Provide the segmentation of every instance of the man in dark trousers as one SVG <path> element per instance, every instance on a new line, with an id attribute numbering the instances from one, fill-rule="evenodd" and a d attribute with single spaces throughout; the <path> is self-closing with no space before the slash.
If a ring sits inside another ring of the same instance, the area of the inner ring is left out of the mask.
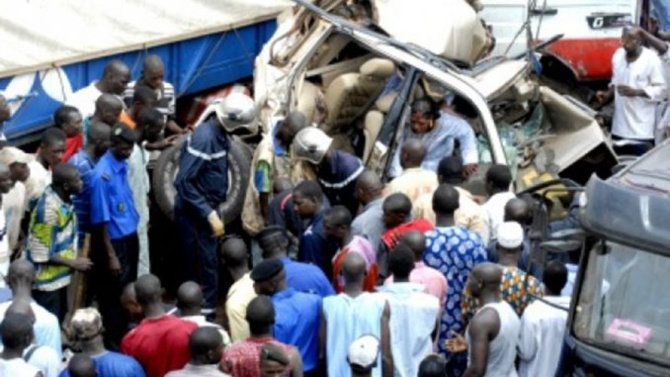
<path id="1" fill-rule="evenodd" d="M 252 98 L 239 94 L 232 94 L 219 104 L 214 105 L 215 114 L 199 125 L 183 144 L 179 162 L 179 172 L 175 181 L 177 193 L 175 203 L 175 219 L 182 235 L 187 274 L 186 278 L 200 284 L 203 288 L 204 297 L 203 314 L 209 317 L 215 313 L 218 283 L 218 268 L 217 239 L 225 235 L 223 216 L 217 209 L 227 198 L 228 184 L 228 154 L 232 140 L 230 134 L 246 130 L 255 119 L 256 111 Z"/>
<path id="2" fill-rule="evenodd" d="M 135 133 L 126 125 L 119 123 L 112 129 L 110 149 L 100 158 L 91 176 L 90 219 L 94 236 L 91 259 L 93 262 L 92 285 L 97 296 L 106 331 L 106 341 L 108 348 L 116 351 L 127 326 L 127 321 L 124 316 L 120 300 L 123 287 L 136 279 L 139 253 L 139 243 L 137 233 L 139 217 L 135 207 L 131 189 L 128 180 L 128 167 L 127 160 L 132 152 L 135 141 Z"/>

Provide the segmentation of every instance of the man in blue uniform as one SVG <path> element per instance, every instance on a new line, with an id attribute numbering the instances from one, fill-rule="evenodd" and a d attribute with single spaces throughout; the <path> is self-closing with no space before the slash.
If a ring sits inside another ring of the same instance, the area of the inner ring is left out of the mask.
<path id="1" fill-rule="evenodd" d="M 297 158 L 307 162 L 315 169 L 318 181 L 332 206 L 343 205 L 353 214 L 358 213 L 359 202 L 355 195 L 355 186 L 358 176 L 363 173 L 364 167 L 360 159 L 353 155 L 333 148 L 332 145 L 333 139 L 328 136 L 321 130 L 315 127 L 305 127 L 295 137 L 293 143 L 293 150 Z"/>
<path id="2" fill-rule="evenodd" d="M 91 259 L 94 265 L 91 282 L 97 295 L 99 306 L 104 322 L 106 342 L 109 349 L 117 350 L 128 323 L 121 305 L 120 299 L 123 287 L 136 280 L 139 250 L 137 231 L 139 221 L 128 179 L 128 167 L 127 160 L 132 152 L 135 141 L 135 133 L 125 124 L 119 123 L 113 127 L 110 139 L 111 147 L 99 160 L 91 176 L 90 199 L 91 210 L 90 219 L 94 236 Z"/>
<path id="3" fill-rule="evenodd" d="M 177 193 L 175 204 L 175 219 L 182 234 L 183 250 L 186 254 L 187 272 L 186 278 L 197 282 L 203 287 L 204 303 L 202 311 L 204 316 L 213 316 L 216 307 L 218 282 L 218 267 L 217 238 L 224 236 L 225 232 L 222 214 L 216 209 L 227 200 L 228 182 L 228 153 L 232 139 L 230 134 L 247 130 L 255 118 L 256 113 L 254 104 L 252 99 L 241 94 L 232 94 L 220 103 L 214 105 L 215 113 L 197 127 L 183 144 L 179 162 L 179 172 L 175 181 Z"/>

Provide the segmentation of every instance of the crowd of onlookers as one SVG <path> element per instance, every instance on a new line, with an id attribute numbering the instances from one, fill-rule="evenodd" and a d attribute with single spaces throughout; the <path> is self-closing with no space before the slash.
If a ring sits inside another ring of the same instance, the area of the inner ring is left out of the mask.
<path id="1" fill-rule="evenodd" d="M 291 112 L 268 131 L 255 147 L 241 216 L 233 220 L 220 206 L 228 199 L 231 169 L 229 155 L 236 136 L 247 131 L 258 115 L 252 99 L 236 93 L 210 106 L 212 114 L 191 131 L 176 123 L 174 88 L 164 80 L 164 68 L 159 56 L 147 56 L 140 78 L 130 83 L 130 69 L 120 61 L 109 62 L 99 80 L 75 93 L 54 115 L 55 126 L 43 132 L 37 153 L 29 154 L 4 142 L 0 151 L 0 229 L 0 273 L 7 285 L 0 284 L 1 376 L 233 376 L 237 377 L 298 376 L 549 376 L 557 368 L 567 311 L 557 308 L 569 306 L 568 268 L 556 259 L 545 266 L 532 262 L 528 229 L 533 222 L 533 200 L 511 193 L 513 177 L 507 165 L 488 165 L 481 187 L 468 186 L 468 179 L 481 167 L 468 152 L 474 133 L 458 115 L 427 97 L 412 102 L 410 127 L 395 155 L 390 177 L 367 169 L 359 157 L 333 147 L 333 139 L 299 112 Z M 148 230 L 150 222 L 148 165 L 151 153 L 173 146 L 181 136 L 174 215 L 179 234 L 181 283 L 174 302 L 165 302 L 162 284 L 150 264 Z M 240 220 L 245 234 L 227 235 L 226 222 Z M 224 292 L 218 292 L 222 273 L 234 281 Z M 0 122 L 9 119 L 4 98 L 0 98 Z"/>

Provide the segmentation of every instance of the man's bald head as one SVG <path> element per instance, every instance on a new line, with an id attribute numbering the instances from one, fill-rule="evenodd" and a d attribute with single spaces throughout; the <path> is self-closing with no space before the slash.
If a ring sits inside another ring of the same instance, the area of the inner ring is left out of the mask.
<path id="1" fill-rule="evenodd" d="M 220 251 L 221 252 L 221 256 L 226 267 L 230 269 L 242 267 L 247 265 L 248 258 L 248 254 L 246 245 L 242 239 L 236 237 L 232 237 L 227 239 L 222 243 Z"/>
<path id="2" fill-rule="evenodd" d="M 426 247 L 426 243 L 425 234 L 417 230 L 410 230 L 403 237 L 401 242 L 407 245 L 413 252 L 415 257 L 415 261 L 421 261 Z"/>
<path id="3" fill-rule="evenodd" d="M 407 140 L 402 146 L 400 160 L 401 166 L 405 169 L 411 168 L 420 167 L 425 157 L 426 153 L 426 149 L 422 142 L 418 139 L 411 138 Z"/>
<path id="4" fill-rule="evenodd" d="M 203 301 L 203 293 L 201 288 L 196 282 L 189 281 L 182 284 L 177 291 L 177 306 L 183 316 L 199 315 Z"/>
<path id="5" fill-rule="evenodd" d="M 275 322 L 276 314 L 274 306 L 270 297 L 263 295 L 259 295 L 250 301 L 248 306 L 247 306 L 245 318 L 249 325 L 251 335 L 265 335 L 272 332 L 272 328 Z"/>
<path id="6" fill-rule="evenodd" d="M 103 94 L 96 99 L 95 108 L 95 114 L 97 119 L 105 123 L 111 127 L 117 122 L 120 115 L 123 109 L 123 104 L 119 98 L 114 95 L 110 94 Z"/>
<path id="7" fill-rule="evenodd" d="M 383 184 L 379 175 L 371 170 L 365 170 L 358 178 L 356 184 L 357 189 L 362 190 L 368 192 L 373 191 L 377 191 L 381 192 L 383 188 Z"/>
<path id="8" fill-rule="evenodd" d="M 345 258 L 342 267 L 342 274 L 345 280 L 345 284 L 362 284 L 367 270 L 366 265 L 365 259 L 358 253 L 349 253 Z"/>
<path id="9" fill-rule="evenodd" d="M 144 61 L 141 78 L 137 81 L 136 89 L 142 87 L 148 88 L 153 91 L 162 89 L 163 88 L 165 73 L 164 64 L 160 56 L 155 54 L 151 54 L 146 57 Z"/>
<path id="10" fill-rule="evenodd" d="M 155 275 L 147 274 L 146 275 L 140 276 L 135 283 L 135 290 L 137 301 L 143 308 L 148 305 L 161 303 L 162 289 L 160 280 Z"/>
<path id="11" fill-rule="evenodd" d="M 472 271 L 472 275 L 474 276 L 482 282 L 486 284 L 499 284 L 502 279 L 502 274 L 503 270 L 498 264 L 489 262 L 485 262 L 476 265 Z"/>
<path id="12" fill-rule="evenodd" d="M 523 225 L 529 225 L 532 221 L 532 213 L 530 204 L 525 200 L 518 198 L 511 198 L 506 204 L 504 208 L 504 221 L 513 221 Z"/>
<path id="13" fill-rule="evenodd" d="M 34 323 L 35 319 L 35 316 L 31 306 L 31 301 L 26 297 L 20 297 L 12 300 L 10 305 L 7 309 L 6 314 L 12 313 L 17 314 L 25 315 L 29 317 Z"/>
<path id="14" fill-rule="evenodd" d="M 87 135 L 89 142 L 94 141 L 92 142 L 108 141 L 110 140 L 111 132 L 111 126 L 101 121 L 96 121 L 92 122 L 88 130 L 88 134 Z"/>
<path id="15" fill-rule="evenodd" d="M 473 269 L 467 284 L 474 298 L 475 297 L 480 297 L 483 292 L 495 293 L 500 294 L 500 287 L 502 279 L 503 270 L 497 263 L 485 262 L 476 265 Z"/>
<path id="16" fill-rule="evenodd" d="M 96 377 L 97 375 L 95 364 L 93 359 L 87 355 L 81 353 L 79 354 L 75 354 L 69 362 L 67 367 L 68 372 L 71 377 Z"/>
<path id="17" fill-rule="evenodd" d="M 388 196 L 384 201 L 382 206 L 383 212 L 383 220 L 387 229 L 391 229 L 407 221 L 412 211 L 412 203 L 409 197 L 402 193 L 395 193 Z"/>
<path id="18" fill-rule="evenodd" d="M 189 347 L 191 355 L 191 359 L 197 362 L 193 364 L 206 364 L 218 364 L 221 360 L 223 349 L 223 337 L 217 328 L 212 326 L 204 326 L 198 328 L 191 333 L 189 340 Z"/>
<path id="19" fill-rule="evenodd" d="M 122 60 L 111 60 L 105 67 L 101 81 L 102 85 L 100 88 L 103 93 L 106 93 L 118 95 L 122 95 L 125 90 L 127 85 L 130 80 L 130 69 Z"/>
<path id="20" fill-rule="evenodd" d="M 308 122 L 306 116 L 302 113 L 298 111 L 291 111 L 281 123 L 276 133 L 276 137 L 279 142 L 284 148 L 288 148 L 292 143 L 297 133 L 308 126 Z"/>
<path id="21" fill-rule="evenodd" d="M 143 72 L 155 72 L 159 70 L 162 71 L 164 70 L 164 64 L 161 57 L 155 54 L 151 54 L 146 56 L 144 60 L 143 67 Z"/>
<path id="22" fill-rule="evenodd" d="M 10 265 L 7 276 L 7 280 L 9 285 L 14 292 L 18 288 L 32 287 L 34 280 L 35 274 L 35 270 L 33 264 L 27 260 L 23 259 L 20 259 L 15 261 Z"/>
<path id="23" fill-rule="evenodd" d="M 448 216 L 453 215 L 455 211 L 459 208 L 459 201 L 460 195 L 454 187 L 448 184 L 440 184 L 433 194 L 432 206 L 436 215 L 443 215 Z"/>

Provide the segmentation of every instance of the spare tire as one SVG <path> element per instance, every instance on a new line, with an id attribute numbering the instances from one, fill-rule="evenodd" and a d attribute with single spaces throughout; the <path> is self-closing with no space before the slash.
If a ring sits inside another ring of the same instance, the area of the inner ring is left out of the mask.
<path id="1" fill-rule="evenodd" d="M 232 139 L 228 156 L 229 167 L 227 199 L 216 208 L 226 224 L 240 216 L 244 202 L 244 198 L 249 180 L 250 168 L 252 157 L 252 152 L 243 142 L 237 139 Z M 174 182 L 178 172 L 179 158 L 185 138 L 182 138 L 172 147 L 163 151 L 157 160 L 153 173 L 152 182 L 155 201 L 163 213 L 172 220 L 174 220 L 174 208 L 176 193 Z"/>

